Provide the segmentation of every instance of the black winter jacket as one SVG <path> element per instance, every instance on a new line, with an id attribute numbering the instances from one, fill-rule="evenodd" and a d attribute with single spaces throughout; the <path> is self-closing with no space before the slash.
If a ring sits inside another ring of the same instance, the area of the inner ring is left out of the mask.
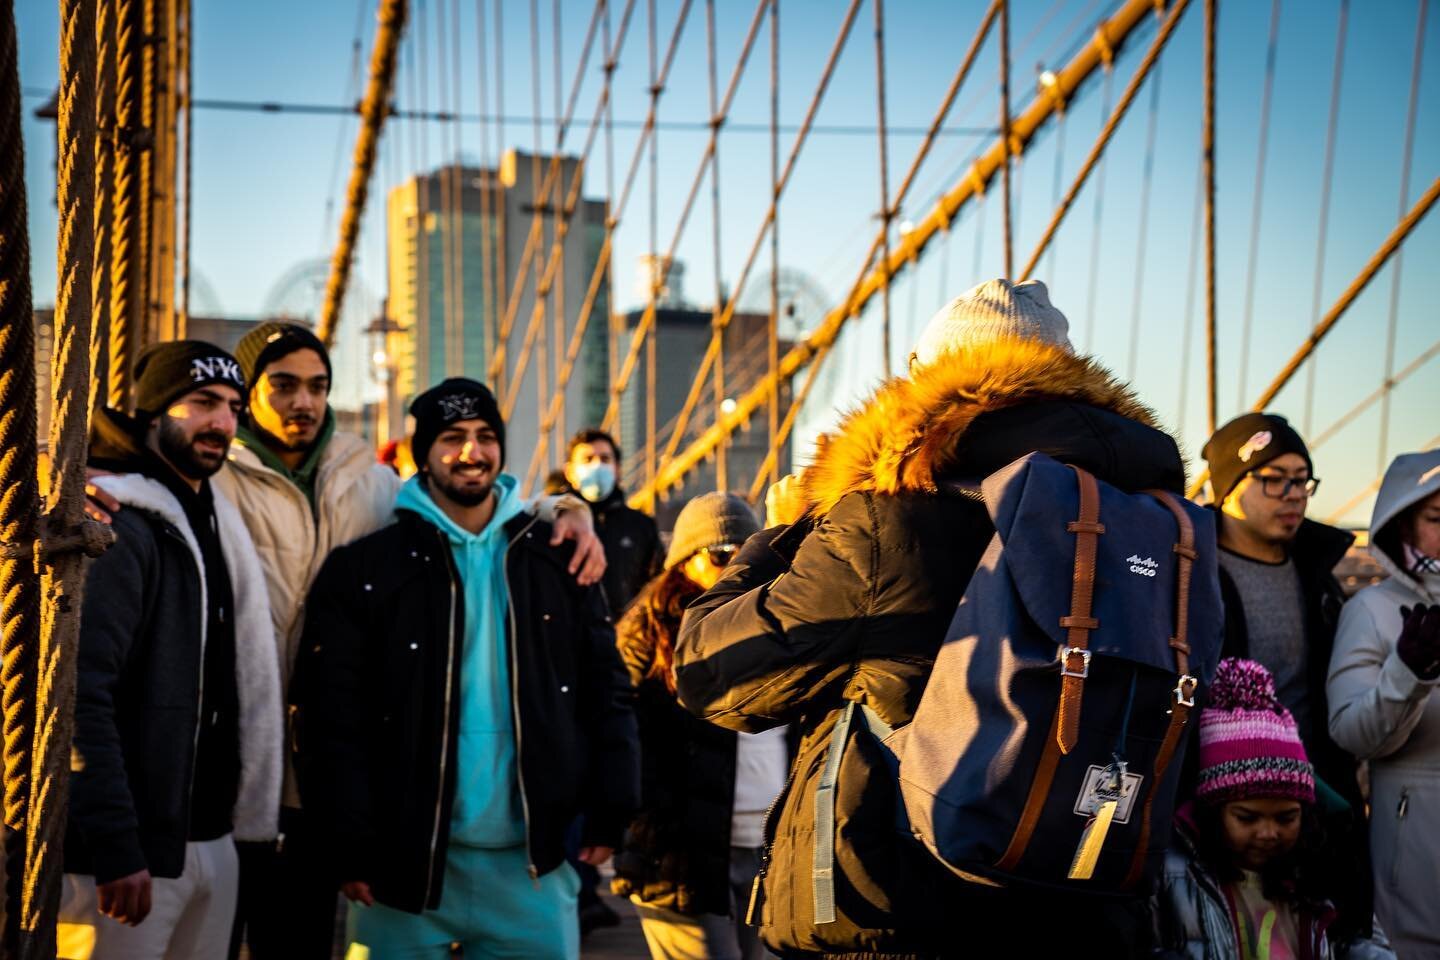
<path id="1" fill-rule="evenodd" d="M 789 528 L 767 531 L 747 541 L 716 586 L 687 609 L 676 656 L 681 703 L 710 722 L 751 732 L 789 721 L 802 727 L 799 754 L 767 830 L 769 853 L 763 872 L 762 937 L 785 957 L 813 952 L 862 958 L 930 957 L 973 950 L 975 929 L 1003 930 L 1009 956 L 1027 956 L 1062 929 L 1072 946 L 1080 930 L 1106 938 L 1109 955 L 1125 955 L 1144 918 L 1143 904 L 1127 903 L 1114 910 L 1072 903 L 1064 925 L 1039 923 L 1040 905 L 1008 890 L 1000 897 L 963 884 L 898 827 L 898 790 L 888 761 L 869 739 L 857 737 L 843 755 L 835 793 L 835 923 L 814 924 L 812 866 L 816 791 L 832 728 L 847 699 L 867 704 L 892 726 L 910 721 L 955 608 L 993 531 L 982 504 L 970 497 L 941 492 L 949 482 L 976 480 L 1037 449 L 1127 489 L 1183 489 L 1183 466 L 1174 441 L 1153 427 L 1153 415 L 1097 364 L 1041 344 L 1009 343 L 956 353 L 906 380 L 892 381 L 824 443 L 802 482 L 813 505 L 809 518 Z"/>
<path id="2" fill-rule="evenodd" d="M 319 826 L 338 880 L 368 882 L 377 901 L 416 914 L 439 905 L 456 776 L 454 764 L 460 714 L 459 680 L 464 630 L 463 591 L 444 534 L 411 511 L 400 510 L 394 524 L 331 553 L 310 592 L 301 650 L 291 694 L 299 783 L 305 808 Z M 565 568 L 574 545 L 550 546 L 550 526 L 523 514 L 504 525 L 510 542 L 505 561 L 510 603 L 509 642 L 520 784 L 531 875 L 545 874 L 564 862 L 564 832 L 579 814 L 586 816 L 583 843 L 615 847 L 638 802 L 638 754 L 630 685 L 616 653 L 612 623 L 599 588 L 580 588 Z"/>

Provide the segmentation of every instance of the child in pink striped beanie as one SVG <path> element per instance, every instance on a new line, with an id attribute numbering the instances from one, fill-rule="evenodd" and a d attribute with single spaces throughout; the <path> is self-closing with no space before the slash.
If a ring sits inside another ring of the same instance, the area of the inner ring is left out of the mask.
<path id="1" fill-rule="evenodd" d="M 1199 770 L 1195 796 L 1201 801 L 1215 806 L 1231 800 L 1268 798 L 1299 801 L 1309 805 L 1315 802 L 1314 776 L 1292 715 L 1276 698 L 1273 678 L 1267 669 L 1254 661 L 1231 658 L 1221 661 L 1199 721 Z"/>

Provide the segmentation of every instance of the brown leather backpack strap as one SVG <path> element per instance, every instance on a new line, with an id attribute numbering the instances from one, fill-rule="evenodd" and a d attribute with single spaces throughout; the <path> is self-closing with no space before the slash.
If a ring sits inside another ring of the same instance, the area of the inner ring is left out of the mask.
<path id="1" fill-rule="evenodd" d="M 1128 890 L 1137 887 L 1143 878 L 1152 826 L 1152 809 L 1155 795 L 1178 748 L 1193 705 L 1198 682 L 1189 672 L 1188 611 L 1194 563 L 1197 557 L 1193 522 L 1176 497 L 1167 491 L 1145 491 L 1165 506 L 1175 519 L 1178 529 L 1178 540 L 1173 549 L 1177 557 L 1177 575 L 1174 630 L 1168 646 L 1174 651 L 1178 681 L 1173 694 L 1169 723 L 1156 758 L 1141 815 L 1139 838 L 1124 885 Z"/>
<path id="2" fill-rule="evenodd" d="M 1067 524 L 1067 530 L 1077 536 L 1070 613 L 1060 619 L 1060 625 L 1067 630 L 1067 648 L 1059 655 L 1062 674 L 1056 738 L 1061 754 L 1068 754 L 1078 741 L 1083 684 L 1088 674 L 1091 655 L 1088 649 L 1089 633 L 1100 625 L 1092 615 L 1098 538 L 1106 529 L 1099 521 L 1099 490 L 1095 476 L 1073 465 L 1079 489 L 1079 518 Z"/>
<path id="3" fill-rule="evenodd" d="M 1000 870 L 1009 871 L 1015 868 L 1024 854 L 1033 835 L 1052 785 L 1060 757 L 1057 732 L 1059 725 L 1059 716 L 1057 712 L 1047 739 L 1019 820 L 1007 848 L 996 865 Z"/>

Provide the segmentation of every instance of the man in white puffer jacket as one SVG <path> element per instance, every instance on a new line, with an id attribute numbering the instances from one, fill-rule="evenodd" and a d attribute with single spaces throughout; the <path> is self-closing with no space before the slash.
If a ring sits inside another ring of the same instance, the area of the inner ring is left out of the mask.
<path id="1" fill-rule="evenodd" d="M 264 570 L 280 655 L 282 690 L 287 690 L 303 623 L 305 595 L 330 552 L 390 523 L 401 481 L 362 438 L 335 430 L 335 416 L 328 404 L 332 370 L 326 346 L 306 326 L 266 321 L 245 335 L 235 350 L 250 387 L 248 419 L 238 428 L 227 466 L 213 482 L 237 507 L 251 533 Z M 241 889 L 235 936 L 247 942 L 251 957 L 261 960 L 277 957 L 327 960 L 331 956 L 338 889 L 325 864 L 313 855 L 312 832 L 306 827 L 287 750 L 279 842 L 272 844 L 241 844 Z M 554 498 L 531 507 L 556 524 L 558 537 L 577 540 L 573 569 L 585 584 L 598 579 L 604 568 L 603 554 L 583 504 L 575 500 L 572 511 Z"/>
<path id="2" fill-rule="evenodd" d="M 1440 750 L 1440 550 L 1440 450 L 1401 455 L 1390 465 L 1378 495 L 1371 527 L 1370 552 L 1389 574 L 1389 579 L 1362 590 L 1343 608 L 1328 677 L 1330 735 L 1342 746 L 1370 764 L 1371 833 L 1376 913 L 1401 958 L 1440 958 Z"/>

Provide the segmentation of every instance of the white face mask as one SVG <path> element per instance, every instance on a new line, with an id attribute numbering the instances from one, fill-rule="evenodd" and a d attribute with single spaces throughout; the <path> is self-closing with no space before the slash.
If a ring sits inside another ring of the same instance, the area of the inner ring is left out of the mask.
<path id="1" fill-rule="evenodd" d="M 599 461 L 574 467 L 576 489 L 588 502 L 597 503 L 603 501 L 613 492 L 616 482 L 615 470 L 611 465 Z"/>

